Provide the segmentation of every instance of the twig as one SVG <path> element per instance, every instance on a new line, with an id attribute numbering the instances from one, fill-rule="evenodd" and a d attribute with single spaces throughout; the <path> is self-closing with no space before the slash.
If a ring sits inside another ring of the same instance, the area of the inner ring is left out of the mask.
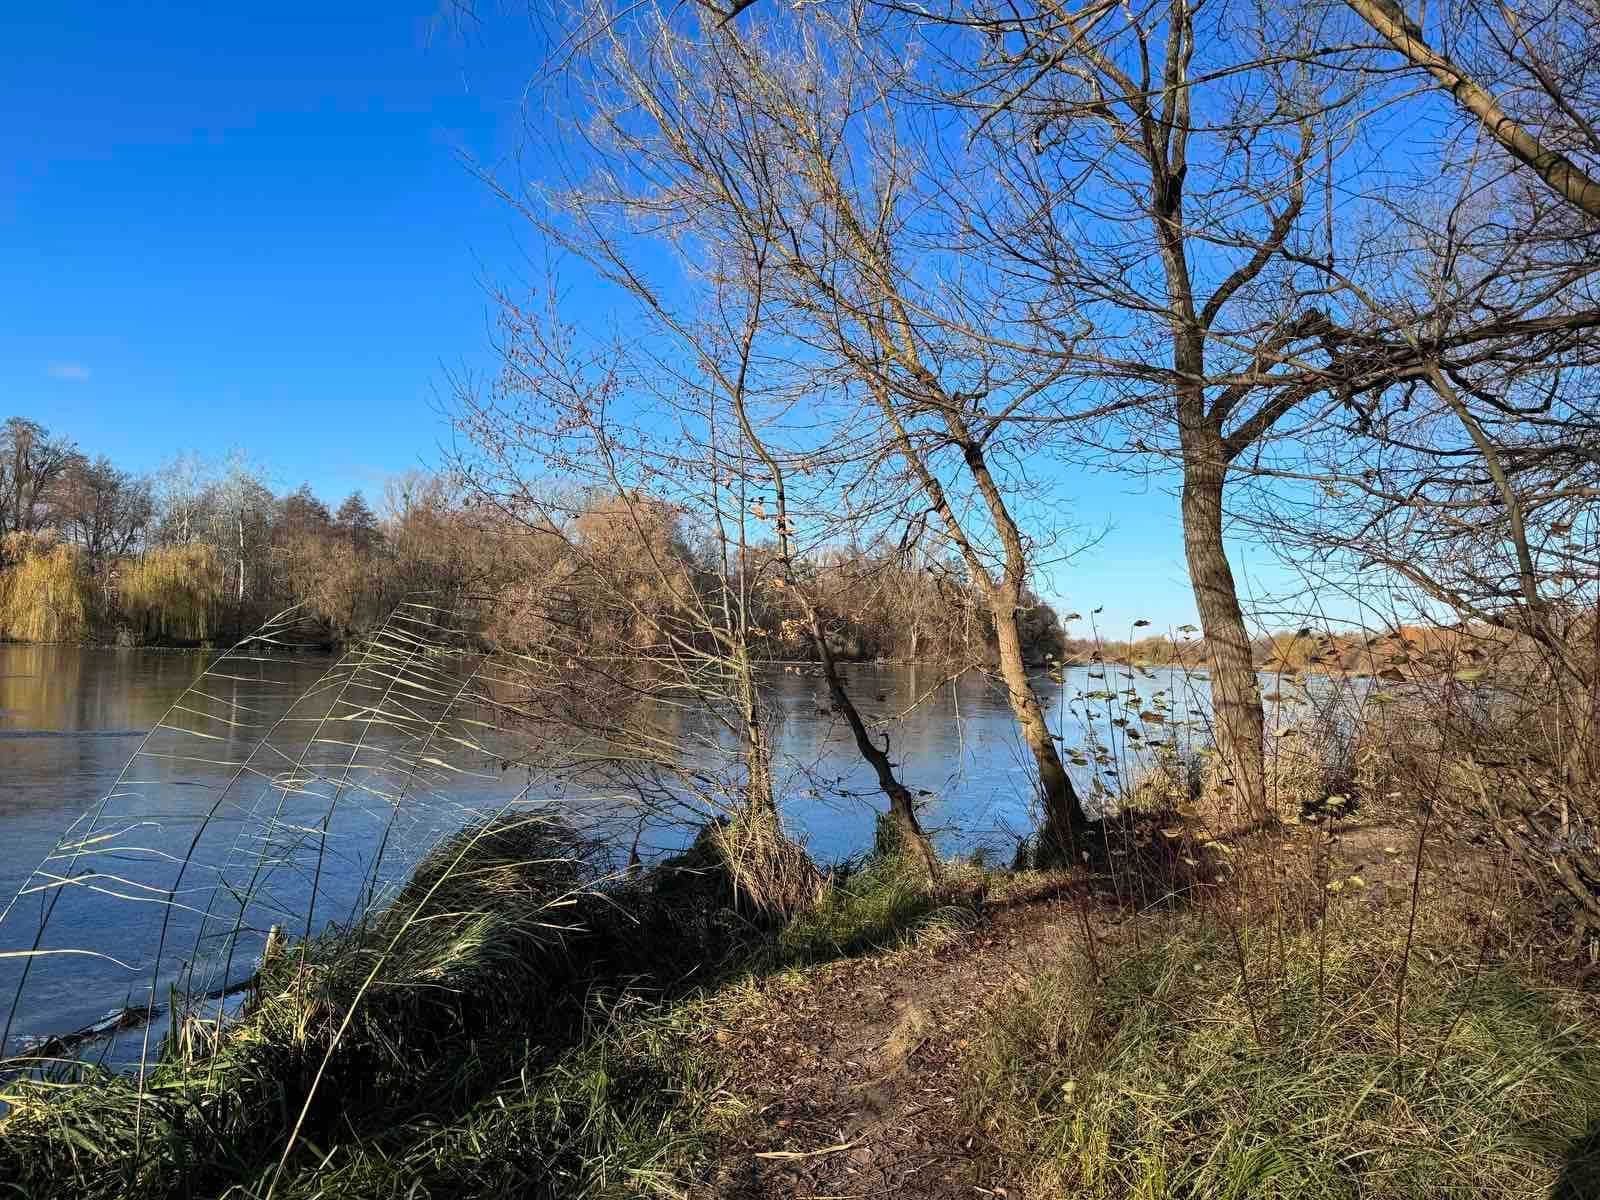
<path id="1" fill-rule="evenodd" d="M 802 1159 L 821 1156 L 848 1150 L 858 1145 L 862 1139 L 858 1139 L 852 1141 L 825 1147 L 810 1151 L 773 1151 L 756 1153 L 754 1157 L 763 1159 L 786 1160 Z"/>

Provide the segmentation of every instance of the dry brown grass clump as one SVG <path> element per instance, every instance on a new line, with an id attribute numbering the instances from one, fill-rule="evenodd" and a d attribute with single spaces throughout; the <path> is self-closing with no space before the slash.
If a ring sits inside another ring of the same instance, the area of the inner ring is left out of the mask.
<path id="1" fill-rule="evenodd" d="M 730 822 L 713 824 L 708 831 L 710 841 L 726 867 L 733 884 L 735 903 L 746 905 L 764 917 L 785 920 L 817 904 L 826 890 L 826 880 L 806 851 L 783 832 L 775 812 L 750 811 Z"/>
<path id="2" fill-rule="evenodd" d="M 1366 812 L 1395 810 L 1409 816 L 1419 811 L 1421 797 L 1439 777 L 1442 736 L 1435 712 L 1416 697 L 1367 702 L 1353 733 L 1351 757 L 1352 784 Z"/>
<path id="3" fill-rule="evenodd" d="M 1336 749 L 1310 731 L 1297 728 L 1286 730 L 1271 742 L 1265 764 L 1267 794 L 1270 811 L 1283 821 L 1296 821 L 1304 813 L 1315 811 L 1329 795 L 1330 776 L 1337 765 Z"/>
<path id="4" fill-rule="evenodd" d="M 1196 761 L 1169 751 L 1162 751 L 1140 769 L 1118 795 L 1118 810 L 1123 813 L 1136 814 L 1186 810 L 1193 805 L 1199 794 L 1199 769 Z"/>

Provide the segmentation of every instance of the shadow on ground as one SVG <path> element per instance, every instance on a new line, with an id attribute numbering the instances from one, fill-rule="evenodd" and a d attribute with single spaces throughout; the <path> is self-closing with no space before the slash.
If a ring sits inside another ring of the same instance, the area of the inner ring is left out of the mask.
<path id="1" fill-rule="evenodd" d="M 1585 1133 L 1574 1141 L 1568 1151 L 1561 1173 L 1550 1194 L 1550 1200 L 1595 1200 L 1600 1197 L 1600 1121 L 1596 1121 Z"/>

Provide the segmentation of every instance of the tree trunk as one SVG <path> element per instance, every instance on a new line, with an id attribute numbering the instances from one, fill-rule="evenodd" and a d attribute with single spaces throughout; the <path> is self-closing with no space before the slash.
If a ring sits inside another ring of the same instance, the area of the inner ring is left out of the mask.
<path id="1" fill-rule="evenodd" d="M 748 416 L 742 389 L 734 389 L 731 396 L 744 434 L 769 471 L 774 490 L 778 539 L 786 583 L 803 606 L 811 639 L 820 660 L 834 706 L 846 716 L 860 754 L 873 769 L 888 802 L 888 814 L 899 829 L 906 844 L 920 857 L 933 885 L 940 878 L 937 858 L 919 823 L 911 793 L 896 777 L 885 746 L 882 750 L 873 743 L 839 673 L 814 599 L 806 593 L 794 569 L 786 487 L 782 467 L 761 440 Z"/>
<path id="2" fill-rule="evenodd" d="M 742 645 L 737 648 L 735 666 L 738 679 L 738 700 L 743 727 L 744 757 L 747 770 L 745 805 L 746 814 L 751 816 L 776 815 L 777 807 L 772 785 L 771 766 L 771 750 L 761 710 L 754 668 L 750 660 L 747 647 Z"/>
<path id="3" fill-rule="evenodd" d="M 886 737 L 883 749 L 874 743 L 840 676 L 815 607 L 809 601 L 805 601 L 812 638 L 818 651 L 832 702 L 849 724 L 859 753 L 872 768 L 888 802 L 888 815 L 897 828 L 907 848 L 916 855 L 934 885 L 939 881 L 938 860 L 916 814 L 913 794 L 897 778 L 888 754 Z"/>
<path id="4" fill-rule="evenodd" d="M 1045 809 L 1045 823 L 1037 846 L 1040 865 L 1071 862 L 1075 837 L 1087 823 L 1086 814 L 1066 773 L 1025 668 L 1016 618 L 1028 562 L 1023 538 L 986 463 L 981 439 L 974 435 L 934 376 L 913 357 L 907 364 L 940 401 L 939 410 L 953 442 L 960 447 L 967 468 L 979 490 L 1005 550 L 1003 574 L 997 583 L 966 533 L 942 485 L 915 448 L 886 390 L 878 389 L 878 404 L 894 431 L 904 460 L 918 478 L 925 495 L 967 564 L 972 580 L 983 586 L 996 628 L 1001 674 L 1007 686 L 1010 704 L 1024 739 L 1036 759 Z M 892 340 L 884 338 L 885 345 L 893 351 Z M 910 328 L 909 317 L 901 325 Z"/>
<path id="5" fill-rule="evenodd" d="M 1252 824 L 1269 817 L 1264 774 L 1264 718 L 1249 639 L 1222 535 L 1222 498 L 1226 469 L 1219 440 L 1214 447 L 1185 448 L 1181 507 L 1186 555 L 1211 667 L 1211 690 L 1217 751 L 1224 785 L 1229 779 L 1235 804 Z"/>
<path id="6" fill-rule="evenodd" d="M 1000 674 L 1007 687 L 1009 701 L 1025 742 L 1036 760 L 1045 810 L 1045 822 L 1040 834 L 1037 857 L 1039 865 L 1056 865 L 1071 861 L 1076 837 L 1089 822 L 1063 764 L 1026 670 L 1016 621 L 1017 597 L 1004 588 L 994 590 L 991 601 L 996 628 Z"/>
<path id="7" fill-rule="evenodd" d="M 747 734 L 744 757 L 747 773 L 745 798 L 747 814 L 757 819 L 765 819 L 775 816 L 777 807 L 772 785 L 770 750 L 762 731 L 752 728 Z"/>

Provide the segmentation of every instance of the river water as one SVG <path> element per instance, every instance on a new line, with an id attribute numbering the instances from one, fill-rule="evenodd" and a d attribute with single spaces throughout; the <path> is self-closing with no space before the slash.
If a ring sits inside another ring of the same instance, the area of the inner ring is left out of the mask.
<path id="1" fill-rule="evenodd" d="M 172 946 L 208 886 L 205 862 L 187 874 L 179 908 L 160 903 L 152 888 L 171 886 L 171 865 L 185 854 L 197 817 L 233 772 L 227 735 L 214 754 L 156 752 L 146 737 L 212 659 L 207 654 L 106 648 L 0 645 L 0 902 L 28 888 L 0 923 L 0 1011 L 9 1007 L 49 889 L 34 872 L 73 822 L 111 796 L 97 829 L 95 881 L 72 888 L 40 946 L 54 953 L 35 958 L 12 1029 L 12 1051 L 27 1038 L 75 1030 L 124 1005 L 164 999 L 180 967 L 149 974 L 158 945 Z M 868 720 L 881 722 L 905 783 L 924 794 L 923 821 L 945 854 L 987 851 L 1006 858 L 1037 821 L 1031 758 L 1021 745 L 1002 690 L 978 672 L 941 685 L 942 673 L 930 666 L 849 667 L 848 685 Z M 824 682 L 811 674 L 773 667 L 768 688 L 779 712 L 776 772 L 787 823 L 821 862 L 835 861 L 868 848 L 881 800 L 839 717 L 827 710 Z M 1159 732 L 1171 732 L 1204 707 L 1204 679 L 1114 667 L 1070 670 L 1060 682 L 1041 674 L 1036 685 L 1065 746 L 1083 747 L 1092 723 L 1103 743 L 1129 727 L 1109 725 L 1110 716 L 1158 712 Z M 345 804 L 321 838 L 342 850 L 317 861 L 314 884 L 303 869 L 281 871 L 272 896 L 290 923 L 313 890 L 319 896 L 316 925 L 340 918 L 381 879 L 370 851 L 383 803 Z M 406 835 L 419 847 L 514 796 L 520 783 L 493 770 L 465 772 L 422 792 Z M 233 671 L 229 702 L 254 712 L 277 691 L 314 688 L 332 660 L 309 656 L 273 662 L 270 680 Z M 575 812 L 612 810 L 623 801 L 570 786 L 540 793 Z M 646 857 L 681 846 L 689 832 L 657 821 L 646 828 L 640 850 Z M 215 818 L 233 853 L 252 835 L 249 821 Z M 401 865 L 415 858 L 396 853 L 388 861 Z M 138 849 L 119 854 L 119 837 Z M 55 865 L 55 879 L 72 872 Z"/>

